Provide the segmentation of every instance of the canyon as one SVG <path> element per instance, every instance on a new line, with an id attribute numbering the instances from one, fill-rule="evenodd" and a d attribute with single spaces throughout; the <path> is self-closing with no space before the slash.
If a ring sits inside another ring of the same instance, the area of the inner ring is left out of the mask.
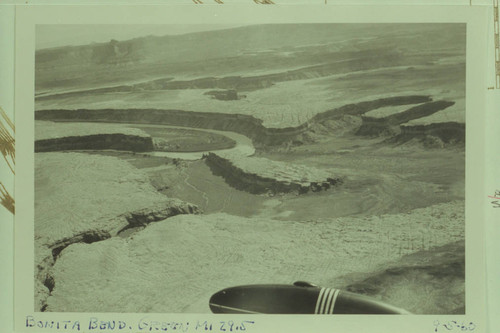
<path id="1" fill-rule="evenodd" d="M 218 290 L 235 285 L 262 283 L 292 283 L 299 280 L 367 295 L 418 314 L 464 314 L 465 306 L 465 26 L 460 24 L 338 25 L 281 24 L 248 26 L 165 37 L 147 36 L 130 40 L 37 50 L 35 96 L 35 187 L 34 256 L 35 311 L 72 312 L 120 312 L 207 313 L 209 297 Z"/>

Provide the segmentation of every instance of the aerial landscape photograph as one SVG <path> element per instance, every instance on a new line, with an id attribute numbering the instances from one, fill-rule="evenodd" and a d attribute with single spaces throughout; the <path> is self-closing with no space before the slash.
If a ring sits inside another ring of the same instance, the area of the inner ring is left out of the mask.
<path id="1" fill-rule="evenodd" d="M 35 122 L 34 311 L 40 312 L 366 314 L 465 314 L 465 261 L 466 23 L 282 23 L 278 24 L 98 25 L 36 25 L 34 118 Z"/>

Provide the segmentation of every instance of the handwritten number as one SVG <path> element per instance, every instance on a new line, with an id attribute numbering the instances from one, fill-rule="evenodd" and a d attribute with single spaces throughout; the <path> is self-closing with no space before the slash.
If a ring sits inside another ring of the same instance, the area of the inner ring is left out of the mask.
<path id="1" fill-rule="evenodd" d="M 247 330 L 246 329 L 245 323 L 252 324 L 256 323 L 253 321 L 243 321 L 241 325 L 241 330 L 243 331 Z"/>
<path id="2" fill-rule="evenodd" d="M 473 331 L 476 329 L 476 325 L 472 322 L 471 323 L 470 321 L 468 325 L 463 322 L 460 323 L 456 321 L 450 321 L 446 323 L 442 324 L 437 320 L 436 319 L 433 323 L 434 327 L 434 332 L 438 332 L 440 327 L 442 327 L 448 330 L 449 331 L 456 329 L 456 330 L 467 331 Z"/>

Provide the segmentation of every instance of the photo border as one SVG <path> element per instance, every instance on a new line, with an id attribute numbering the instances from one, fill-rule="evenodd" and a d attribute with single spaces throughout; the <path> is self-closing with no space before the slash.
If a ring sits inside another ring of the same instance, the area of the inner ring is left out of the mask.
<path id="1" fill-rule="evenodd" d="M 14 294 L 15 327 L 17 332 L 48 332 L 52 330 L 26 327 L 26 316 L 30 315 L 39 320 L 80 320 L 83 332 L 91 316 L 103 320 L 120 320 L 135 323 L 145 317 L 161 321 L 219 322 L 225 320 L 254 320 L 255 324 L 248 328 L 248 332 L 322 332 L 326 330 L 333 332 L 374 332 L 434 332 L 436 320 L 441 323 L 453 320 L 466 323 L 473 322 L 477 332 L 486 331 L 484 224 L 483 197 L 486 193 L 483 179 L 484 143 L 485 94 L 487 27 L 489 21 L 488 8 L 482 7 L 446 6 L 334 6 L 303 5 L 262 7 L 249 5 L 211 6 L 163 5 L 159 6 L 113 5 L 72 6 L 17 6 L 16 11 L 15 34 L 16 38 L 15 53 L 15 104 L 17 163 L 15 188 L 16 198 L 15 235 L 15 283 Z M 171 314 L 107 313 L 72 313 L 34 312 L 34 242 L 34 72 L 35 24 L 165 24 L 165 22 L 189 24 L 206 23 L 236 23 L 249 24 L 282 23 L 467 23 L 466 111 L 466 315 L 422 315 L 402 316 L 350 315 L 346 316 L 280 315 L 257 316 L 237 315 L 190 314 L 178 313 Z M 137 328 L 120 332 L 136 332 Z M 60 329 L 55 331 L 76 331 Z"/>

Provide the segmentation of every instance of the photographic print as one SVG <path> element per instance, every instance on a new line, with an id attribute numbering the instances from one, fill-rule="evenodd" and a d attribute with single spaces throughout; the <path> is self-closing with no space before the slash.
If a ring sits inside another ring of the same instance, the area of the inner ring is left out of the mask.
<path id="1" fill-rule="evenodd" d="M 350 314 L 465 314 L 465 207 L 466 23 L 353 23 L 191 24 L 154 25 L 42 24 L 35 25 L 34 166 L 34 312 Z"/>

